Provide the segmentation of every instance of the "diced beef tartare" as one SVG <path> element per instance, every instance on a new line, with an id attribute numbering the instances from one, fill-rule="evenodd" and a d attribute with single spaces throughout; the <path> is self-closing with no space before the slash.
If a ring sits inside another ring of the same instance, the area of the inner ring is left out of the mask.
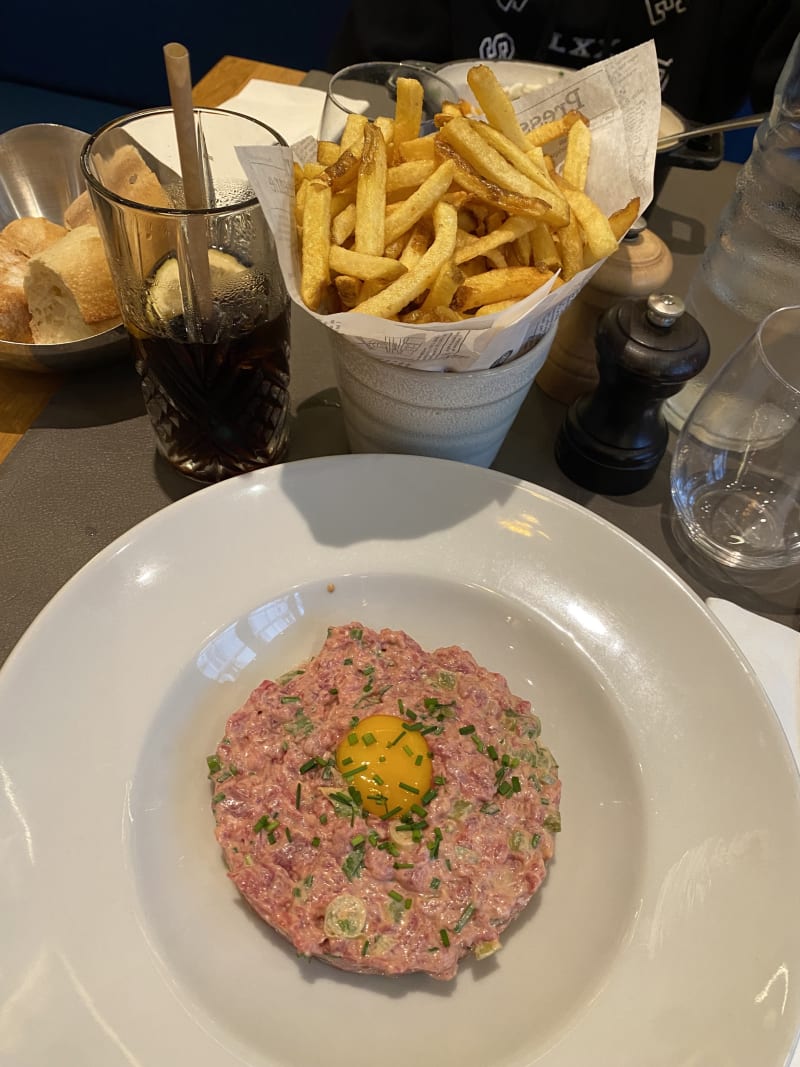
<path id="1" fill-rule="evenodd" d="M 500 935 L 542 883 L 560 825 L 561 784 L 555 759 L 539 741 L 540 723 L 528 702 L 512 695 L 503 676 L 480 667 L 469 652 L 454 646 L 427 652 L 406 633 L 385 629 L 378 632 L 356 622 L 332 628 L 318 655 L 276 681 L 264 681 L 229 719 L 224 737 L 209 762 L 217 836 L 233 882 L 255 912 L 290 941 L 301 956 L 318 957 L 349 971 L 388 975 L 422 971 L 442 980 L 455 977 L 462 956 L 488 956 L 500 947 Z"/>

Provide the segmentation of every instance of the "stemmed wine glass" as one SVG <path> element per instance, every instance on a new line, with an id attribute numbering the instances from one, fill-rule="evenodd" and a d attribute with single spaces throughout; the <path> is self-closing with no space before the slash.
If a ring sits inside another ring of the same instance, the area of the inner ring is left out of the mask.
<path id="1" fill-rule="evenodd" d="M 772 311 L 715 376 L 687 420 L 677 440 L 671 470 L 671 493 L 677 514 L 693 543 L 718 562 L 730 567 L 757 570 L 780 568 L 800 562 L 800 305 Z"/>

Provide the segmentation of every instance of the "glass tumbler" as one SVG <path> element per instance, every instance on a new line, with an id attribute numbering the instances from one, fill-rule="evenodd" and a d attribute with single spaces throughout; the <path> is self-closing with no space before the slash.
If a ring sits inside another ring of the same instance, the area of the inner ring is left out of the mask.
<path id="1" fill-rule="evenodd" d="M 278 133 L 253 118 L 217 109 L 194 109 L 204 206 L 187 208 L 173 113 L 168 107 L 127 115 L 101 128 L 86 142 L 81 163 L 107 254 L 125 326 L 131 336 L 146 407 L 154 429 L 157 447 L 169 463 L 186 475 L 202 481 L 215 481 L 279 461 L 287 449 L 289 401 L 289 304 L 269 227 L 237 156 L 236 147 L 286 145 Z"/>
<path id="2" fill-rule="evenodd" d="M 339 142 L 349 115 L 364 114 L 371 120 L 380 116 L 394 117 L 397 92 L 396 85 L 399 78 L 415 79 L 422 85 L 422 123 L 431 122 L 446 101 L 457 103 L 459 96 L 457 90 L 444 78 L 425 67 L 410 63 L 369 61 L 355 64 L 339 70 L 330 79 L 323 108 L 319 138 L 323 141 Z"/>
<path id="3" fill-rule="evenodd" d="M 768 570 L 800 563 L 800 306 L 790 306 L 772 312 L 717 373 L 691 413 L 677 439 L 671 470 L 671 493 L 676 513 L 693 543 L 719 563 L 733 568 Z"/>

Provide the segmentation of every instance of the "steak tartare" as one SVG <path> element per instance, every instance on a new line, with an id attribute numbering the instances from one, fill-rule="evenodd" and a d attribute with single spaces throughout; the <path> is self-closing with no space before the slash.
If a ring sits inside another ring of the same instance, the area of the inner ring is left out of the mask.
<path id="1" fill-rule="evenodd" d="M 560 825 L 561 784 L 555 759 L 539 741 L 540 725 L 528 702 L 512 695 L 503 676 L 480 667 L 469 652 L 454 646 L 427 652 L 406 633 L 385 629 L 378 632 L 354 622 L 331 628 L 321 650 L 308 663 L 274 681 L 265 680 L 227 721 L 225 735 L 208 762 L 217 835 L 232 880 L 254 911 L 292 943 L 300 956 L 318 957 L 347 971 L 391 975 L 422 971 L 438 979 L 452 979 L 466 953 L 487 957 L 500 947 L 500 935 L 542 883 Z"/>

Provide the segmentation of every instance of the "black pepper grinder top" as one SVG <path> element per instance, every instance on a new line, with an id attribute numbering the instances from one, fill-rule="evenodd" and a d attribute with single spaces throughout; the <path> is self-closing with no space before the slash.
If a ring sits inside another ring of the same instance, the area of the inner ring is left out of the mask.
<path id="1" fill-rule="evenodd" d="M 667 447 L 669 430 L 660 405 L 703 369 L 709 357 L 709 340 L 702 326 L 687 312 L 680 297 L 657 292 L 647 297 L 624 300 L 608 309 L 598 323 L 595 340 L 600 381 L 596 389 L 579 397 L 569 408 L 556 441 L 555 458 L 567 477 L 587 489 L 608 494 L 627 494 L 643 488 L 650 481 Z"/>

